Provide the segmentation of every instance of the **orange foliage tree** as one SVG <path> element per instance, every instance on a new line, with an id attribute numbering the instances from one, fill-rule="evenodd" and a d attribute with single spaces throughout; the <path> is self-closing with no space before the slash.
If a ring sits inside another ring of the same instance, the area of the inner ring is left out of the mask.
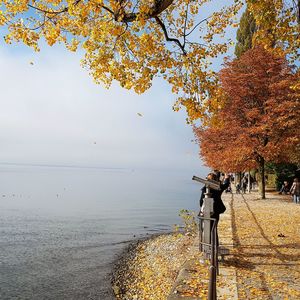
<path id="1" fill-rule="evenodd" d="M 254 167 L 258 167 L 260 176 L 261 190 L 261 197 L 265 198 L 264 164 L 268 161 L 276 162 L 285 161 L 290 161 L 291 154 L 295 152 L 300 143 L 299 118 L 300 105 L 299 98 L 300 92 L 295 83 L 300 80 L 283 56 L 278 56 L 261 47 L 256 47 L 244 53 L 241 57 L 230 62 L 226 62 L 224 68 L 219 72 L 220 86 L 220 97 L 222 101 L 217 112 L 212 118 L 210 123 L 206 126 L 195 127 L 195 134 L 200 145 L 200 153 L 208 166 L 226 171 L 240 171 Z"/>

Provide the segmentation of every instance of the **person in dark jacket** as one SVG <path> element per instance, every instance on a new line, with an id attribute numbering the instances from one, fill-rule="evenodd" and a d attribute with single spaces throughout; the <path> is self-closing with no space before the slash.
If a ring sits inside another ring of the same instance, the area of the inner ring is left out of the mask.
<path id="1" fill-rule="evenodd" d="M 216 220 L 216 229 L 218 224 L 220 214 L 224 213 L 226 209 L 226 208 L 221 198 L 222 192 L 228 188 L 230 184 L 230 180 L 229 176 L 225 174 L 223 182 L 220 182 L 220 190 L 215 190 L 211 188 L 210 189 L 210 198 L 213 198 L 213 212 L 211 216 L 211 218 L 215 218 Z M 206 191 L 205 185 L 202 189 L 202 191 L 200 199 L 200 216 L 203 209 L 204 199 Z M 206 178 L 209 180 L 212 180 L 219 181 L 218 176 L 214 173 L 209 173 Z M 217 245 L 218 243 L 218 236 L 217 238 Z"/>
<path id="2" fill-rule="evenodd" d="M 219 216 L 220 214 L 225 212 L 226 208 L 221 198 L 221 195 L 225 189 L 226 190 L 229 187 L 230 183 L 230 179 L 228 175 L 225 175 L 224 181 L 220 183 L 220 190 L 215 190 L 210 188 L 210 192 L 211 196 L 210 197 L 214 199 L 213 202 L 213 215 L 210 217 L 218 219 L 219 221 Z M 205 194 L 206 192 L 206 188 L 205 185 L 202 189 L 202 191 L 200 199 L 200 208 L 203 206 Z M 213 180 L 218 181 L 217 175 L 213 173 L 209 173 L 206 178 L 209 180 Z"/>
<path id="3" fill-rule="evenodd" d="M 284 182 L 279 192 L 279 194 L 289 194 L 290 190 L 288 181 L 284 181 Z"/>

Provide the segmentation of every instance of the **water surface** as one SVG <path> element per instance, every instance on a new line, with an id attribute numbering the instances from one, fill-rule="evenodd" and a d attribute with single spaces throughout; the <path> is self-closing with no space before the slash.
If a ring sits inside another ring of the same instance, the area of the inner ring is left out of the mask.
<path id="1" fill-rule="evenodd" d="M 0 165 L 0 299 L 112 299 L 110 288 L 110 275 L 114 261 L 130 241 L 152 234 L 170 231 L 173 225 L 181 222 L 178 213 L 181 208 L 197 210 L 200 186 L 191 180 L 192 174 L 181 172 L 146 170 L 56 167 Z"/>

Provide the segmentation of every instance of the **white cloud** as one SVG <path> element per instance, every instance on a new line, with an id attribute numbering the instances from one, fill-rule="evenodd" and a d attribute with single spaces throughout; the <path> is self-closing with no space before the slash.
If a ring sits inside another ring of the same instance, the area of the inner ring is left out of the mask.
<path id="1" fill-rule="evenodd" d="M 15 52 L 3 45 L 0 49 L 0 83 L 1 87 L 0 112 L 0 162 L 12 162 L 106 166 L 113 167 L 128 167 L 132 168 L 149 167 L 191 169 L 198 169 L 201 165 L 198 156 L 198 147 L 190 142 L 193 137 L 192 129 L 185 124 L 185 113 L 173 113 L 172 106 L 175 96 L 170 93 L 167 85 L 161 82 L 156 82 L 152 89 L 143 95 L 139 96 L 131 92 L 122 89 L 116 84 L 109 90 L 94 84 L 88 74 L 79 65 L 79 58 L 77 54 L 69 53 L 59 47 L 48 48 L 37 54 L 26 51 Z"/>

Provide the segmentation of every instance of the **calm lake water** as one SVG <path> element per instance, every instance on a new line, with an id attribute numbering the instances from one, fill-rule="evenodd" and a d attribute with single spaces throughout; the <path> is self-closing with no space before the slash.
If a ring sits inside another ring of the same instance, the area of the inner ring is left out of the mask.
<path id="1" fill-rule="evenodd" d="M 193 175 L 202 175 L 179 172 L 155 171 L 145 170 L 77 168 L 0 165 L 0 299 L 113 299 L 110 290 L 110 276 L 114 260 L 131 241 L 144 237 L 150 234 L 171 231 L 173 225 L 181 222 L 178 213 L 181 208 L 196 210 L 200 193 L 200 185 L 191 180 Z"/>

